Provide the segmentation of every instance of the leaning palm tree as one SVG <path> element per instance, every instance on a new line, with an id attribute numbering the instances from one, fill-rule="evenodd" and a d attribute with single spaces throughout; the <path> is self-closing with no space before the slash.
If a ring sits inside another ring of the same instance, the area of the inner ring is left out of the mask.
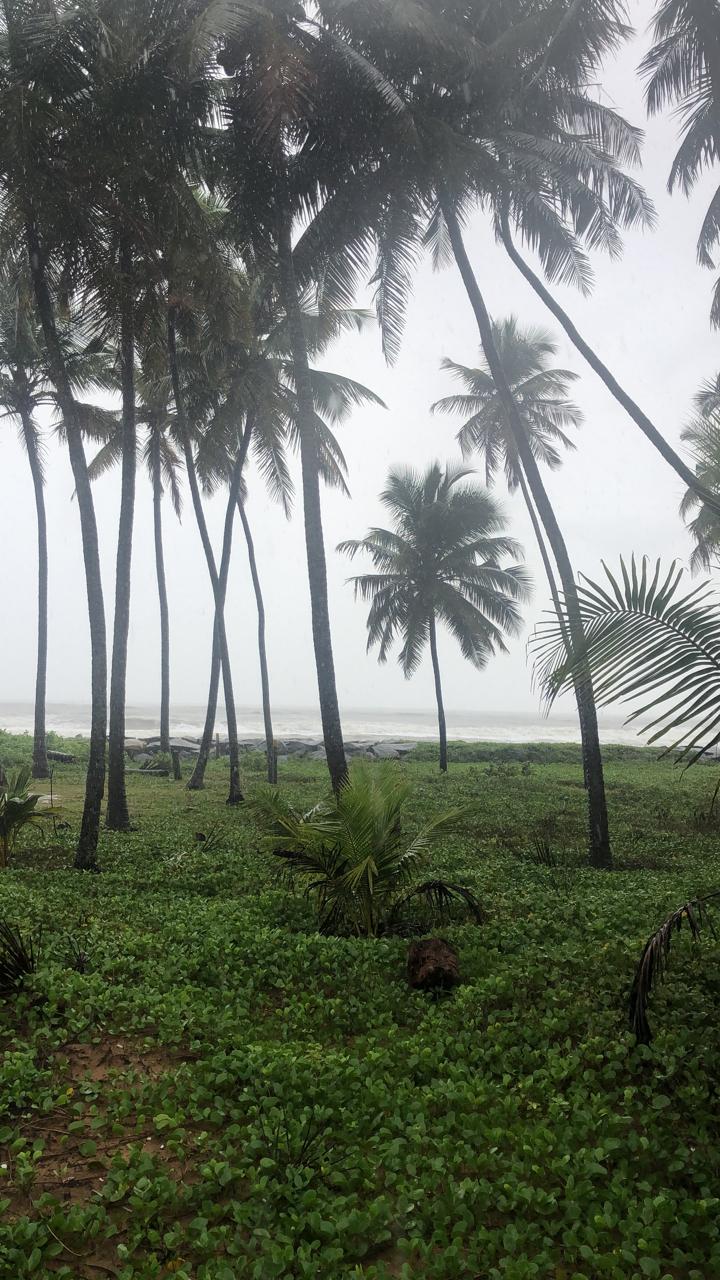
<path id="1" fill-rule="evenodd" d="M 510 386 L 522 415 L 525 432 L 535 459 L 553 471 L 562 465 L 561 449 L 575 449 L 574 441 L 567 435 L 567 428 L 580 426 L 582 412 L 568 397 L 569 386 L 578 376 L 571 370 L 549 366 L 549 360 L 557 352 L 557 343 L 546 331 L 538 328 L 521 328 L 516 318 L 512 316 L 493 325 L 494 340 Z M 463 388 L 462 393 L 443 397 L 431 406 L 431 411 L 466 418 L 457 435 L 464 458 L 478 453 L 484 462 L 486 485 L 491 488 L 499 469 L 503 469 L 509 493 L 521 490 L 531 520 L 553 599 L 557 600 L 557 584 L 542 530 L 508 421 L 486 361 L 475 367 L 464 366 L 446 358 L 440 364 Z"/>
<path id="2" fill-rule="evenodd" d="M 682 434 L 682 438 L 689 447 L 693 457 L 696 474 L 704 488 L 720 495 L 720 374 L 716 379 L 703 384 L 694 398 L 695 415 Z M 720 520 L 716 511 L 700 498 L 695 489 L 688 488 L 680 506 L 680 515 L 687 520 L 687 527 L 695 543 L 689 565 L 693 572 L 717 566 L 720 559 Z"/>
<path id="3" fill-rule="evenodd" d="M 337 549 L 353 558 L 358 552 L 368 553 L 377 572 L 353 577 L 356 596 L 372 602 L 367 619 L 368 649 L 379 646 L 379 662 L 384 662 L 397 638 L 403 638 L 398 660 L 407 679 L 415 672 L 429 642 L 437 703 L 440 746 L 440 768 L 444 773 L 448 766 L 446 725 L 437 642 L 437 623 L 442 622 L 456 639 L 465 658 L 481 671 L 495 652 L 506 650 L 504 635 L 517 634 L 521 621 L 516 601 L 528 598 L 529 582 L 525 572 L 518 564 L 502 568 L 504 558 L 521 554 L 518 544 L 504 533 L 504 521 L 500 508 L 487 491 L 463 482 L 473 472 L 466 468 L 434 464 L 422 475 L 410 470 L 392 471 L 380 499 L 394 518 L 394 529 L 372 528 L 364 539 L 344 541 Z"/>
<path id="4" fill-rule="evenodd" d="M 558 348 L 550 335 L 539 329 L 520 329 L 514 316 L 493 324 L 494 343 L 522 418 L 524 430 L 534 458 L 553 471 L 563 462 L 560 447 L 571 450 L 575 445 L 567 434 L 567 428 L 580 425 L 582 412 L 567 396 L 569 385 L 578 376 L 567 369 L 549 367 L 549 360 Z M 541 522 L 537 513 L 507 415 L 486 360 L 474 369 L 445 359 L 442 364 L 463 386 L 463 394 L 443 397 L 431 407 L 431 411 L 463 416 L 466 420 L 457 435 L 464 457 L 476 452 L 484 459 L 486 483 L 491 485 L 499 468 L 503 468 L 510 493 L 520 488 L 532 523 L 556 612 L 565 627 L 556 579 Z M 589 687 L 584 698 L 582 689 L 576 695 L 585 763 L 588 756 L 587 733 L 583 716 L 585 701 L 592 695 Z M 570 636 L 565 628 L 566 643 L 570 651 Z"/>
<path id="5" fill-rule="evenodd" d="M 647 105 L 649 114 L 658 114 L 667 104 L 675 107 L 675 115 L 682 121 L 682 139 L 672 162 L 667 186 L 671 192 L 679 187 L 686 196 L 690 195 L 705 170 L 716 163 L 720 144 L 718 110 L 720 104 L 720 13 L 714 0 L 661 0 L 656 9 L 652 24 L 654 43 L 641 65 L 641 71 L 648 78 Z M 713 195 L 700 228 L 697 244 L 697 260 L 700 265 L 710 268 L 715 267 L 715 255 L 720 239 L 720 188 Z M 720 324 L 720 279 L 715 285 L 711 316 L 714 325 Z"/>

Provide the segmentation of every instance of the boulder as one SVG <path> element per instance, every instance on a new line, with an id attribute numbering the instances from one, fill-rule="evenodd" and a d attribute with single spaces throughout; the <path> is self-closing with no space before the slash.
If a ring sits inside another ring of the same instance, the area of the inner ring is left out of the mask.
<path id="1" fill-rule="evenodd" d="M 451 989 L 460 982 L 458 953 L 444 940 L 439 937 L 414 941 L 410 945 L 408 953 L 407 970 L 408 981 L 411 988 L 425 990 Z"/>
<path id="2" fill-rule="evenodd" d="M 145 750 L 145 744 L 142 740 L 135 738 L 126 738 L 124 743 L 125 751 L 130 753 Z"/>
<path id="3" fill-rule="evenodd" d="M 370 747 L 369 750 L 376 759 L 400 759 L 400 753 L 393 744 L 377 743 Z"/>
<path id="4" fill-rule="evenodd" d="M 324 747 L 318 747 L 303 754 L 305 759 L 316 761 L 326 761 L 326 752 Z"/>
<path id="5" fill-rule="evenodd" d="M 310 751 L 318 749 L 323 745 L 321 741 L 317 739 L 287 739 L 285 742 L 285 747 L 288 754 L 294 754 L 303 755 Z"/>
<path id="6" fill-rule="evenodd" d="M 135 764 L 142 765 L 152 763 L 153 755 L 147 752 L 141 752 L 135 756 L 134 759 Z"/>

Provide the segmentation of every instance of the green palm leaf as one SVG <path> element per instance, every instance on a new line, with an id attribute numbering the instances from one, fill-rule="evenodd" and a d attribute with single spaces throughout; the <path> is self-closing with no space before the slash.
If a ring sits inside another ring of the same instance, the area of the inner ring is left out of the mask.
<path id="1" fill-rule="evenodd" d="M 561 623 L 554 615 L 539 625 L 531 643 L 535 654 L 535 673 L 549 702 L 570 686 L 586 659 L 591 669 L 596 696 L 601 705 L 619 701 L 636 705 L 627 722 L 643 718 L 650 742 L 671 738 L 667 751 L 676 751 L 691 764 L 720 742 L 720 611 L 714 586 L 707 582 L 689 591 L 682 592 L 684 572 L 674 561 L 666 573 L 658 560 L 653 571 L 644 557 L 639 567 L 633 556 L 629 566 L 621 559 L 619 578 L 604 565 L 605 584 L 582 577 L 577 588 L 585 635 L 584 649 L 569 662 L 561 632 Z"/>

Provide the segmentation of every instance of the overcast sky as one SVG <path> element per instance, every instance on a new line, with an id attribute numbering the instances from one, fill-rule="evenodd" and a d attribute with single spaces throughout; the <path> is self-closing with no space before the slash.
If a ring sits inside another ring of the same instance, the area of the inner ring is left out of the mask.
<path id="1" fill-rule="evenodd" d="M 336 343 L 322 363 L 368 384 L 385 400 L 389 409 L 359 411 L 339 434 L 348 461 L 352 501 L 330 492 L 323 496 L 334 645 L 340 701 L 348 708 L 426 709 L 434 705 L 430 661 L 407 683 L 393 661 L 382 667 L 365 650 L 365 610 L 345 583 L 350 566 L 333 551 L 339 540 L 362 535 L 369 525 L 384 522 L 378 498 L 390 466 L 458 458 L 454 419 L 430 417 L 429 404 L 454 388 L 438 366 L 445 355 L 468 365 L 478 362 L 478 338 L 469 305 L 454 268 L 436 275 L 427 263 L 418 274 L 401 358 L 393 369 L 385 367 L 376 331 Z M 676 121 L 669 117 L 645 122 L 641 86 L 634 70 L 648 42 L 644 29 L 652 8 L 645 3 L 631 8 L 639 39 L 603 75 L 602 96 L 646 131 L 642 180 L 657 206 L 658 226 L 654 233 L 628 234 L 622 261 L 595 260 L 596 285 L 589 301 L 568 290 L 556 290 L 583 333 L 670 441 L 677 445 L 694 391 L 720 368 L 719 341 L 708 320 L 713 275 L 695 263 L 695 241 L 714 177 L 700 184 L 691 200 L 666 194 L 665 183 L 676 140 Z M 595 573 L 601 557 L 615 563 L 620 552 L 687 559 L 690 543 L 677 514 L 682 484 L 610 397 L 477 219 L 468 227 L 467 248 L 495 319 L 514 312 L 525 323 L 541 323 L 557 332 L 560 363 L 581 374 L 573 394 L 586 413 L 576 452 L 546 481 L 576 570 Z M 272 693 L 277 706 L 308 707 L 317 702 L 301 513 L 288 524 L 251 472 L 249 510 L 266 599 Z M 33 494 L 28 466 L 12 425 L 0 421 L 0 702 L 32 699 L 34 687 L 36 542 Z M 49 701 L 86 701 L 89 696 L 89 647 L 79 525 L 65 450 L 51 444 L 48 454 L 47 502 L 50 543 L 50 604 Z M 199 704 L 205 699 L 212 621 L 211 590 L 189 501 L 181 525 L 166 503 L 166 561 L 171 612 L 172 702 Z M 158 615 L 152 544 L 152 503 L 143 474 L 138 482 L 128 683 L 128 702 L 156 703 L 158 695 Z M 465 712 L 536 711 L 538 702 L 531 688 L 524 634 L 482 674 L 464 664 L 449 635 L 440 640 L 447 706 Z M 227 611 L 237 702 L 248 707 L 259 703 L 254 604 L 240 529 L 231 572 Z M 108 617 L 112 608 L 119 474 L 95 485 Z M 526 610 L 527 631 L 547 606 L 547 589 L 522 498 L 511 499 L 499 488 L 512 531 L 522 543 L 537 588 Z M 210 526 L 219 547 L 224 503 L 217 497 L 208 507 Z"/>

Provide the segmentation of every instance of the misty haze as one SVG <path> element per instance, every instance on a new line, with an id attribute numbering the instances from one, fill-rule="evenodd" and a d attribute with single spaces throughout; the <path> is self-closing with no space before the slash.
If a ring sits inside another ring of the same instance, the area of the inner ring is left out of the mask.
<path id="1" fill-rule="evenodd" d="M 2 0 L 0 33 L 0 1278 L 408 1280 L 716 1280 L 720 1275 L 716 1073 L 720 798 L 720 357 L 720 3 L 716 0 L 281 0 Z"/>

